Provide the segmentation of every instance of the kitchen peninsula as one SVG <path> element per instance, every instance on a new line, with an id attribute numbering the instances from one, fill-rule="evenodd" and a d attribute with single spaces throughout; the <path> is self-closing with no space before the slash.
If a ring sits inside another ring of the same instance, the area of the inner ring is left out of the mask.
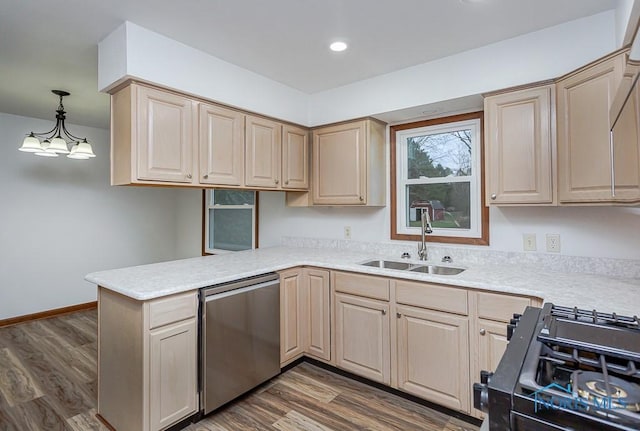
<path id="1" fill-rule="evenodd" d="M 480 369 L 494 369 L 506 344 L 506 326 L 511 314 L 522 311 L 527 305 L 539 305 L 544 302 L 636 315 L 640 309 L 640 281 L 599 275 L 551 271 L 539 265 L 497 264 L 465 264 L 454 255 L 454 266 L 466 269 L 458 275 L 439 275 L 364 266 L 363 262 L 374 259 L 402 261 L 397 253 L 364 247 L 349 249 L 282 246 L 215 256 L 209 256 L 91 273 L 85 279 L 99 286 L 99 414 L 118 429 L 162 430 L 199 412 L 197 397 L 197 319 L 198 289 L 271 272 L 280 272 L 281 278 L 281 328 L 281 342 L 292 348 L 280 358 L 282 366 L 305 355 L 334 366 L 469 415 L 480 415 L 472 408 L 470 387 Z M 432 350 L 427 361 L 410 347 L 425 336 L 443 344 Z M 431 373 L 408 375 L 406 370 L 423 362 L 427 362 L 442 370 L 435 374 L 453 376 L 444 381 Z M 309 338 L 324 338 L 328 351 L 320 354 Z M 312 271 L 314 276 L 314 293 L 302 293 Z M 367 328 L 364 333 L 355 333 L 360 324 Z M 325 312 L 313 312 L 320 302 Z M 363 340 L 364 345 L 353 344 L 353 340 Z M 313 323 L 308 316 L 323 321 Z M 302 307 L 288 313 L 290 307 Z"/>

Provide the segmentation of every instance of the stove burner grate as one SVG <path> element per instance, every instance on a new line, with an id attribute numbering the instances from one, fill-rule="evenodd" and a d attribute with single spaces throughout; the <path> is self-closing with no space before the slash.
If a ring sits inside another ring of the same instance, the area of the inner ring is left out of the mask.
<path id="1" fill-rule="evenodd" d="M 640 318 L 637 316 L 627 316 L 619 315 L 616 313 L 608 313 L 598 312 L 595 310 L 590 310 L 580 309 L 576 307 L 564 307 L 553 305 L 551 309 L 551 316 L 553 316 L 570 320 L 582 321 L 597 324 L 611 324 L 632 329 L 640 329 Z"/>

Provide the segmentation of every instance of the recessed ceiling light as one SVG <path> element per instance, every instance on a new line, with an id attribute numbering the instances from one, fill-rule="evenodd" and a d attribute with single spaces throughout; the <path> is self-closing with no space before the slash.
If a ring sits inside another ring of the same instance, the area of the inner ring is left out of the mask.
<path id="1" fill-rule="evenodd" d="M 343 51 L 347 49 L 347 45 L 345 42 L 339 41 L 337 41 L 330 44 L 330 49 L 335 52 L 339 52 Z"/>
<path id="2" fill-rule="evenodd" d="M 466 4 L 477 4 L 485 2 L 487 0 L 460 0 L 461 3 Z"/>

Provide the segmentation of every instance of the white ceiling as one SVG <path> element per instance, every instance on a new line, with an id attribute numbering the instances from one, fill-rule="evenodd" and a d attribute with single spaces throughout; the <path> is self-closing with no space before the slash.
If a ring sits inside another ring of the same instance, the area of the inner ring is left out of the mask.
<path id="1" fill-rule="evenodd" d="M 307 93 L 313 93 L 404 68 L 614 8 L 616 0 L 354 0 L 0 0 L 0 112 L 53 120 L 58 99 L 49 92 L 56 87 L 73 93 L 64 101 L 70 123 L 108 128 L 108 96 L 97 92 L 97 43 L 123 22 L 127 20 Z M 345 39 L 351 46 L 345 53 L 332 53 L 326 47 L 336 38 Z"/>

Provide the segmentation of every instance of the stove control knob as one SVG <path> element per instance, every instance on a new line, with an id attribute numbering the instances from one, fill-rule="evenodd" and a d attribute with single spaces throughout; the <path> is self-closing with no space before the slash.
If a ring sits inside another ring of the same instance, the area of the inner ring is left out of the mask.
<path id="1" fill-rule="evenodd" d="M 488 412 L 488 388 L 486 384 L 478 383 L 474 383 L 473 388 L 473 400 L 474 408 L 482 411 L 486 413 Z"/>
<path id="2" fill-rule="evenodd" d="M 481 383 L 486 384 L 487 384 L 491 381 L 490 380 L 494 373 L 489 371 L 481 370 L 480 375 L 480 379 Z"/>
<path id="3" fill-rule="evenodd" d="M 507 341 L 510 341 L 511 337 L 512 338 L 516 325 L 514 324 L 511 324 L 507 325 Z"/>
<path id="4" fill-rule="evenodd" d="M 516 313 L 514 313 L 513 316 L 514 319 L 520 320 L 520 319 L 522 316 L 522 314 Z"/>

